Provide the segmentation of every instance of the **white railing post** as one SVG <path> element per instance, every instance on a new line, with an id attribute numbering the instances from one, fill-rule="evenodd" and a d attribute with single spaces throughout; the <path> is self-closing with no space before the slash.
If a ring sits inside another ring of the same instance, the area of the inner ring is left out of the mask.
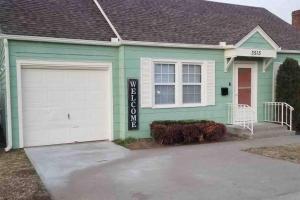
<path id="1" fill-rule="evenodd" d="M 281 124 L 281 126 L 285 125 L 290 129 L 288 130 L 292 130 L 292 120 L 293 116 L 292 116 L 294 109 L 293 107 L 288 104 L 284 102 L 265 102 L 264 104 L 265 108 L 264 111 L 265 111 L 264 115 L 265 117 L 264 121 L 266 122 L 275 123 Z"/>
<path id="2" fill-rule="evenodd" d="M 281 126 L 283 126 L 284 115 L 283 114 L 284 108 L 284 104 L 281 104 Z"/>
<path id="3" fill-rule="evenodd" d="M 292 114 L 293 110 L 291 108 L 290 110 L 290 131 L 292 131 Z"/>
<path id="4" fill-rule="evenodd" d="M 232 120 L 230 124 L 230 121 L 229 124 L 237 125 L 247 129 L 251 131 L 251 135 L 253 135 L 254 123 L 254 116 L 255 112 L 254 111 L 250 106 L 242 104 L 228 104 L 228 121 Z M 230 115 L 229 113 L 231 113 L 231 117 Z"/>

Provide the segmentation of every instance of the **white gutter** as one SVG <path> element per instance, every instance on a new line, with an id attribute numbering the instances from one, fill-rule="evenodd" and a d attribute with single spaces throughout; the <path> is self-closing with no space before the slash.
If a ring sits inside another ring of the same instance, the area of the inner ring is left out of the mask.
<path id="1" fill-rule="evenodd" d="M 99 10 L 109 25 L 110 27 L 113 31 L 119 40 L 120 41 L 122 41 L 122 39 L 118 33 L 116 29 L 113 25 L 109 18 L 108 17 L 105 13 L 101 6 L 97 0 L 93 0 Z"/>
<path id="2" fill-rule="evenodd" d="M 229 49 L 235 47 L 232 45 L 210 45 L 196 44 L 174 43 L 151 42 L 134 41 L 124 40 L 117 42 L 100 41 L 92 40 L 71 39 L 65 38 L 42 37 L 36 36 L 10 35 L 0 34 L 0 39 L 18 40 L 23 41 L 47 42 L 54 43 L 76 44 L 87 45 L 104 46 L 108 46 L 117 47 L 123 45 L 140 46 L 161 47 L 183 48 L 189 48 L 216 49 Z"/>
<path id="3" fill-rule="evenodd" d="M 132 41 L 125 40 L 121 41 L 121 44 L 127 45 L 138 46 L 143 46 L 160 47 L 169 47 L 186 48 L 195 48 L 212 49 L 229 49 L 235 47 L 232 45 L 225 45 L 227 46 L 221 45 L 212 45 L 194 44 L 174 43 L 167 43 L 155 42 L 151 42 L 133 41 Z"/>
<path id="4" fill-rule="evenodd" d="M 0 34 L 0 39 L 20 40 L 25 41 L 47 42 L 57 43 L 76 44 L 90 45 L 111 46 L 119 46 L 120 44 L 116 42 L 103 41 L 91 40 L 74 39 L 62 38 L 45 37 L 33 36 L 14 35 L 10 35 Z"/>
<path id="5" fill-rule="evenodd" d="M 277 52 L 281 53 L 285 53 L 296 54 L 300 54 L 300 50 L 281 50 Z"/>
<path id="6" fill-rule="evenodd" d="M 7 118 L 6 116 L 7 122 L 6 120 L 7 125 L 6 130 L 7 128 L 7 146 L 5 149 L 5 151 L 10 151 L 12 148 L 12 129 L 11 106 L 11 102 L 10 83 L 10 72 L 9 55 L 8 40 L 6 39 L 4 39 L 4 46 L 5 60 L 4 67 L 5 65 L 6 89 L 6 112 Z"/>

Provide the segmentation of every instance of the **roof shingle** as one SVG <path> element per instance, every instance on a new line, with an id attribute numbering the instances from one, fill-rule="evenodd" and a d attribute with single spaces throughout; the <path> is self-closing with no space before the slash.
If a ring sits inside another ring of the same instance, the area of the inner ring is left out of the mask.
<path id="1" fill-rule="evenodd" d="M 110 41 L 112 37 L 116 37 L 106 21 L 105 20 L 92 0 L 0 0 L 0 29 L 3 34 L 21 35 L 34 36 L 79 39 L 106 41 Z"/>
<path id="2" fill-rule="evenodd" d="M 227 42 L 227 44 L 235 44 L 239 41 L 258 25 L 262 27 L 267 34 L 283 49 L 294 50 L 300 50 L 300 33 L 294 27 L 263 8 L 244 6 L 199 0 L 98 0 L 103 9 L 123 40 L 157 42 L 197 44 L 217 45 L 220 42 Z M 0 32 L 6 34 L 51 37 L 89 40 L 110 41 L 112 37 L 116 37 L 112 30 L 92 0 L 0 0 Z"/>
<path id="3" fill-rule="evenodd" d="M 300 50 L 300 32 L 290 25 L 278 17 L 263 8 L 236 5 L 200 0 L 98 0 L 101 5 L 123 40 L 158 42 L 197 44 L 210 44 L 215 45 L 225 41 L 229 44 L 235 44 L 239 41 L 257 26 L 260 25 L 272 39 L 284 49 Z"/>

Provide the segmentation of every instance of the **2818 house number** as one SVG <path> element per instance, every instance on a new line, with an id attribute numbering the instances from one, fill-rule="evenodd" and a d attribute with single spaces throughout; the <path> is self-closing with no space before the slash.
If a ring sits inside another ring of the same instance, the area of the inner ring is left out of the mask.
<path id="1" fill-rule="evenodd" d="M 252 50 L 251 53 L 251 55 L 255 56 L 259 56 L 262 55 L 262 51 L 260 50 Z"/>

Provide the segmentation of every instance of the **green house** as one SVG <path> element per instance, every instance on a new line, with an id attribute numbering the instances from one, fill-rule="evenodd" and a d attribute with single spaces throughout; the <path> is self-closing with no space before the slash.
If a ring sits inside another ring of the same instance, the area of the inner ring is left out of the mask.
<path id="1" fill-rule="evenodd" d="M 124 138 L 128 137 L 145 138 L 150 137 L 149 124 L 155 120 L 207 119 L 227 124 L 239 124 L 251 130 L 250 124 L 266 121 L 284 123 L 291 126 L 288 120 L 283 121 L 276 113 L 279 108 L 289 113 L 293 109 L 286 104 L 274 102 L 276 73 L 282 62 L 288 57 L 300 60 L 300 33 L 298 24 L 290 25 L 263 8 L 243 6 L 196 0 L 164 0 L 157 2 L 150 0 L 62 0 L 58 1 L 36 0 L 27 1 L 19 0 L 8 1 L 0 0 L 0 92 L 1 126 L 5 132 L 7 143 L 7 149 L 34 146 Z M 299 18 L 296 11 L 294 17 Z"/>

